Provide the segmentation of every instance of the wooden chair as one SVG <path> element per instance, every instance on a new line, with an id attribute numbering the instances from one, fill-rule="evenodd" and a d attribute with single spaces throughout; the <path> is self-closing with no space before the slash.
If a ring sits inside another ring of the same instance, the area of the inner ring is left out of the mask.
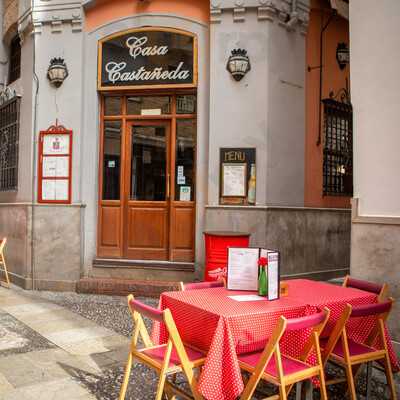
<path id="1" fill-rule="evenodd" d="M 204 364 L 205 354 L 184 345 L 180 337 L 171 313 L 169 309 L 161 311 L 135 300 L 133 296 L 129 294 L 128 299 L 128 304 L 134 323 L 134 329 L 124 377 L 119 396 L 119 400 L 125 399 L 126 392 L 133 360 L 136 359 L 157 371 L 160 377 L 159 380 L 155 400 L 161 400 L 164 392 L 175 393 L 186 399 L 192 399 L 199 400 L 203 398 L 198 391 L 197 386 L 197 382 L 194 373 L 194 369 Z M 145 325 L 142 316 L 144 316 L 160 323 L 164 323 L 167 329 L 169 336 L 168 343 L 154 346 Z M 183 372 L 187 380 L 193 396 L 176 387 L 173 383 L 168 381 L 167 376 L 175 376 L 178 372 Z M 144 343 L 144 348 L 138 349 L 138 343 L 139 335 Z M 175 394 L 171 399 L 176 399 Z"/>
<path id="2" fill-rule="evenodd" d="M 225 287 L 225 280 L 223 279 L 219 279 L 221 280 L 206 282 L 201 282 L 185 283 L 181 282 L 179 283 L 179 287 L 181 291 L 190 290 L 206 289 L 210 288 L 221 287 Z"/>
<path id="3" fill-rule="evenodd" d="M 321 399 L 326 400 L 327 396 L 325 382 L 324 372 L 319 345 L 319 336 L 325 326 L 331 312 L 326 307 L 324 310 L 316 314 L 309 316 L 287 320 L 285 317 L 281 316 L 272 334 L 263 351 L 248 354 L 238 355 L 239 364 L 242 369 L 250 373 L 250 377 L 239 400 L 250 400 L 255 390 L 258 383 L 262 379 L 279 387 L 280 396 L 270 397 L 276 399 L 286 400 L 288 395 L 294 384 L 311 378 L 315 376 L 319 376 L 321 387 Z M 281 353 L 279 342 L 285 332 L 292 331 L 298 331 L 304 329 L 311 329 L 311 334 L 299 358 L 294 358 Z M 306 361 L 312 350 L 316 352 L 317 361 L 315 365 L 311 365 Z"/>
<path id="4" fill-rule="evenodd" d="M 4 273 L 5 277 L 5 282 L 7 286 L 7 288 L 10 288 L 10 282 L 9 278 L 6 264 L 4 254 L 5 247 L 7 240 L 7 238 L 3 238 L 0 243 L 0 269 L 2 269 Z"/>
<path id="5" fill-rule="evenodd" d="M 385 300 L 387 295 L 388 290 L 388 286 L 386 283 L 382 284 L 382 285 L 363 280 L 353 278 L 349 275 L 347 275 L 343 283 L 343 287 L 349 287 L 358 289 L 377 294 L 378 296 L 378 302 L 381 302 Z"/>
<path id="6" fill-rule="evenodd" d="M 335 384 L 347 380 L 351 400 L 356 400 L 355 380 L 354 377 L 363 363 L 370 363 L 374 361 L 382 361 L 384 366 L 388 384 L 391 392 L 391 396 L 393 400 L 397 399 L 386 340 L 385 331 L 385 322 L 389 314 L 392 307 L 393 299 L 389 299 L 387 302 L 352 307 L 351 305 L 347 305 L 340 318 L 333 329 L 329 338 L 320 340 L 320 346 L 322 349 L 322 357 L 324 365 L 330 360 L 344 368 L 346 372 L 346 379 L 335 379 L 327 381 L 327 385 Z M 374 315 L 377 319 L 377 326 L 372 331 L 365 343 L 359 343 L 350 338 L 347 331 L 346 324 L 351 318 L 357 318 L 370 317 Z M 378 349 L 372 346 L 378 338 L 381 342 L 384 349 Z M 367 395 L 369 390 L 367 385 Z"/>

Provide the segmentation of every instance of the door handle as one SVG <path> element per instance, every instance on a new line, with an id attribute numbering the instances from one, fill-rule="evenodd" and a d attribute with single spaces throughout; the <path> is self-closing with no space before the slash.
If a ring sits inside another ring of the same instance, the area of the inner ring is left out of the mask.
<path id="1" fill-rule="evenodd" d="M 167 174 L 167 184 L 166 197 L 168 201 L 170 197 L 170 174 Z"/>

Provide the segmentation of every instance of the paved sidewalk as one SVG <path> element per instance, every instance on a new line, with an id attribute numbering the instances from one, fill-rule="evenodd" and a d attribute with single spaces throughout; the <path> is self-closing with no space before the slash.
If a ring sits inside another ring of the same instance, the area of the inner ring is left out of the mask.
<path id="1" fill-rule="evenodd" d="M 129 337 L 132 330 L 132 324 L 125 298 L 71 293 L 43 292 L 30 292 L 14 287 L 10 290 L 0 287 L 0 400 L 118 400 L 119 389 L 123 378 L 124 366 L 129 346 Z M 130 379 L 126 400 L 153 400 L 158 378 L 154 372 L 140 364 L 135 364 Z M 371 400 L 380 400 L 389 399 L 384 375 L 374 369 Z M 345 398 L 346 385 L 336 385 L 329 388 L 329 400 L 341 400 Z M 365 391 L 365 374 L 358 381 L 359 399 Z M 156 307 L 158 300 L 154 298 L 140 298 L 147 303 Z M 397 373 L 396 382 L 398 393 L 400 393 L 400 377 Z M 314 390 L 314 400 L 319 400 L 319 392 Z M 296 394 L 292 392 L 288 399 L 294 400 Z M 270 388 L 265 388 L 269 396 L 273 393 Z"/>
<path id="2" fill-rule="evenodd" d="M 129 339 L 122 336 L 56 304 L 37 299 L 20 290 L 15 291 L 0 287 L 0 399 L 5 400 L 76 400 L 87 400 L 99 398 L 81 383 L 82 379 L 98 381 L 102 374 L 102 370 L 122 365 L 126 358 Z"/>

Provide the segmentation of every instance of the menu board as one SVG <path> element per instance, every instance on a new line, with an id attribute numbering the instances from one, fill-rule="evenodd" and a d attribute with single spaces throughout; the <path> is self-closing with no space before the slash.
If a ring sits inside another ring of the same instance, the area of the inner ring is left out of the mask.
<path id="1" fill-rule="evenodd" d="M 233 290 L 243 290 L 256 291 L 258 288 L 258 262 L 260 254 L 260 248 L 248 248 L 230 247 L 228 250 L 228 259 L 227 282 L 227 288 Z"/>
<path id="2" fill-rule="evenodd" d="M 40 131 L 39 150 L 39 169 L 38 173 L 39 179 L 38 198 L 38 202 L 43 203 L 62 203 L 67 204 L 71 202 L 71 175 L 72 141 L 72 131 L 66 129 L 62 126 L 56 124 L 45 131 Z"/>
<path id="3" fill-rule="evenodd" d="M 241 205 L 256 205 L 256 148 L 220 148 L 220 204 Z"/>
<path id="4" fill-rule="evenodd" d="M 268 260 L 267 270 L 268 286 L 268 300 L 275 300 L 280 298 L 280 255 L 278 251 L 260 248 L 250 248 L 228 247 L 228 254 L 227 281 L 227 289 L 234 290 L 258 291 L 259 258 L 264 257 Z"/>

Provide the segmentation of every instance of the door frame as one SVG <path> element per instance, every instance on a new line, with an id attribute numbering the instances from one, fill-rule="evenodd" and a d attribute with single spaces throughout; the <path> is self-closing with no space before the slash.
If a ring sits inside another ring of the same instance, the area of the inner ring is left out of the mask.
<path id="1" fill-rule="evenodd" d="M 181 257 L 175 261 L 194 262 L 196 249 L 195 244 L 196 211 L 197 163 L 197 131 L 194 144 L 194 183 L 193 200 L 189 202 L 175 201 L 175 169 L 175 152 L 171 149 L 172 143 L 175 151 L 177 120 L 194 119 L 198 126 L 198 116 L 197 112 L 190 114 L 176 114 L 176 102 L 179 95 L 196 95 L 196 90 L 152 90 L 150 91 L 101 93 L 100 100 L 99 164 L 98 175 L 98 203 L 97 226 L 97 258 L 107 258 L 124 259 L 124 245 L 125 231 L 124 223 L 126 207 L 124 203 L 128 189 L 127 180 L 127 136 L 131 136 L 128 132 L 128 125 L 134 123 L 139 124 L 143 122 L 164 122 L 169 125 L 170 147 L 170 199 L 168 223 L 169 227 L 168 261 Z M 104 137 L 104 131 L 105 121 L 121 121 L 120 188 L 120 200 L 103 200 Z M 132 115 L 127 114 L 127 99 L 131 96 L 171 96 L 171 113 L 154 116 Z M 183 256 L 174 256 L 175 252 L 170 244 L 175 235 L 171 230 L 173 215 L 177 210 L 191 210 L 193 223 L 190 235 L 193 243 L 191 249 L 182 249 Z M 122 101 L 121 112 L 117 115 L 105 115 L 105 97 L 120 97 Z M 105 244 L 103 227 L 110 221 L 114 222 L 113 237 Z M 105 209 L 111 214 L 105 218 Z"/>

